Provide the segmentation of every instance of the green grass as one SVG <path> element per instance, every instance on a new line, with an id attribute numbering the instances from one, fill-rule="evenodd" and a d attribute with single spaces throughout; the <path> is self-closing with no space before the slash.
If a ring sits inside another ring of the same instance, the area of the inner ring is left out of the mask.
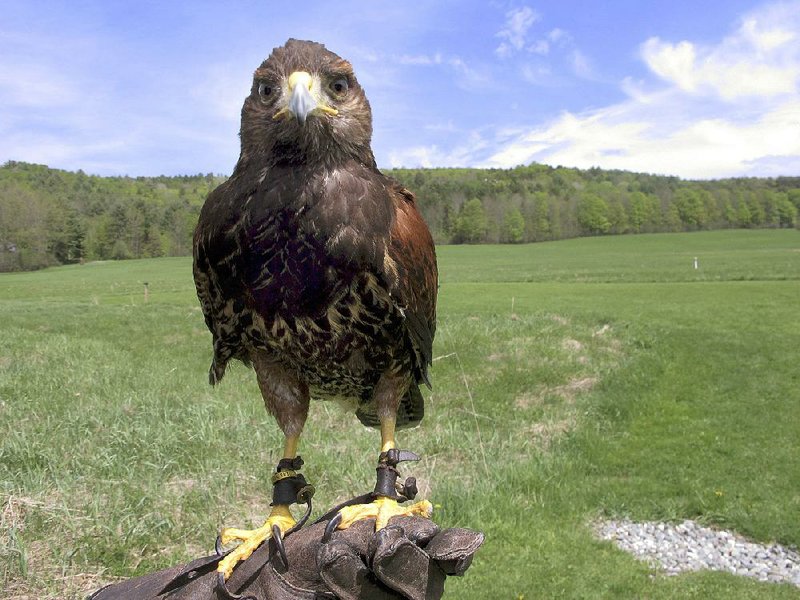
<path id="1" fill-rule="evenodd" d="M 451 598 L 795 598 L 799 590 L 716 573 L 652 577 L 649 568 L 591 535 L 591 521 L 604 516 L 624 516 L 640 520 L 693 518 L 762 540 L 800 545 L 800 319 L 800 235 L 793 231 L 732 231 L 705 233 L 594 238 L 521 246 L 440 247 L 441 283 L 433 382 L 423 426 L 400 435 L 401 446 L 423 453 L 424 460 L 412 468 L 424 495 L 437 505 L 436 522 L 482 529 L 488 538 L 467 575 L 446 584 Z M 0 277 L 0 584 L 8 597 L 75 598 L 104 582 L 170 565 L 207 552 L 220 524 L 261 524 L 270 500 L 269 474 L 280 452 L 283 437 L 263 407 L 252 372 L 236 366 L 217 390 L 205 384 L 211 344 L 194 296 L 188 258 L 88 264 Z M 372 487 L 378 436 L 332 405 L 315 403 L 301 445 L 306 475 L 316 486 L 320 508 Z M 144 281 L 150 284 L 150 301 L 143 302 Z"/>
<path id="2" fill-rule="evenodd" d="M 796 231 L 743 230 L 703 232 L 684 234 L 655 234 L 615 237 L 599 237 L 568 240 L 532 245 L 500 245 L 446 246 L 439 249 L 440 260 L 445 264 L 442 275 L 442 283 L 485 282 L 499 283 L 514 282 L 574 282 L 587 283 L 610 282 L 644 282 L 653 283 L 680 282 L 800 279 L 800 271 Z M 698 257 L 698 270 L 693 270 L 693 260 Z"/>

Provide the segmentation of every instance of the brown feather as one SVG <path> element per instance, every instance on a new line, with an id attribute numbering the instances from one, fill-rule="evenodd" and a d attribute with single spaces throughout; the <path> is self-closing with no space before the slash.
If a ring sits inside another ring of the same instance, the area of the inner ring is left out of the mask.
<path id="1" fill-rule="evenodd" d="M 434 245 L 412 193 L 378 171 L 370 147 L 372 124 L 369 104 L 348 63 L 319 44 L 290 40 L 256 70 L 253 87 L 242 109 L 242 153 L 231 178 L 211 193 L 201 212 L 194 239 L 194 275 L 200 304 L 213 337 L 214 357 L 208 376 L 213 384 L 221 380 L 231 358 L 254 364 L 270 411 L 295 411 L 297 419 L 305 420 L 298 389 L 314 397 L 350 397 L 357 401 L 361 421 L 375 426 L 381 397 L 398 396 L 392 409 L 398 413 L 398 424 L 418 422 L 422 417 L 422 399 L 416 384 L 427 382 L 435 327 L 437 275 Z M 259 98 L 259 81 L 276 85 L 293 71 L 303 69 L 326 81 L 334 77 L 348 77 L 348 94 L 330 100 L 339 115 L 318 114 L 302 125 L 292 121 L 273 121 L 279 100 Z M 277 373 L 280 385 L 271 386 L 268 379 Z M 277 415 L 279 422 L 295 422 Z"/>

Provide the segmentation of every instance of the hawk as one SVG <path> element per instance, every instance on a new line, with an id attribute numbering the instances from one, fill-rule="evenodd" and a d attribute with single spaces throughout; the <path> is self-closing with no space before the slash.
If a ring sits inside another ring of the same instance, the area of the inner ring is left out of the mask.
<path id="1" fill-rule="evenodd" d="M 213 336 L 213 358 L 209 373 L 210 384 L 219 383 L 233 358 L 253 367 L 267 410 L 274 416 L 285 437 L 283 456 L 273 477 L 273 506 L 264 526 L 255 530 L 224 529 L 221 540 L 242 542 L 218 567 L 224 578 L 279 526 L 281 534 L 295 524 L 282 480 L 295 477 L 302 462 L 296 451 L 312 399 L 349 401 L 362 424 L 381 429 L 379 468 L 396 466 L 395 429 L 420 423 L 424 408 L 419 386 L 427 383 L 435 329 L 437 266 L 433 240 L 410 191 L 378 170 L 371 148 L 372 122 L 370 104 L 349 63 L 318 43 L 291 39 L 259 65 L 241 113 L 241 155 L 230 178 L 210 193 L 202 209 L 193 242 L 193 274 L 205 321 Z M 408 513 L 429 516 L 433 507 L 425 500 L 405 509 L 398 504 L 396 495 L 384 485 L 373 502 L 344 509 L 340 529 L 359 519 L 376 517 L 376 529 L 384 526 L 390 517 Z"/>

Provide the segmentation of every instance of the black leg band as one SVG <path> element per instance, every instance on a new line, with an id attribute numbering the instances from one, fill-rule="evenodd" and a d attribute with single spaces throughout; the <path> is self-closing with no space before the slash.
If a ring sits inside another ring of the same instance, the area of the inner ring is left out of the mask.
<path id="1" fill-rule="evenodd" d="M 310 485 L 302 474 L 297 471 L 303 464 L 302 458 L 298 456 L 293 459 L 282 459 L 278 464 L 276 471 L 272 476 L 273 490 L 272 504 L 290 505 L 296 503 L 308 503 L 314 493 L 314 487 Z"/>
<path id="2" fill-rule="evenodd" d="M 391 449 L 380 454 L 377 470 L 377 479 L 373 494 L 377 496 L 392 498 L 400 502 L 412 499 L 417 495 L 416 479 L 412 477 L 407 478 L 402 486 L 396 482 L 400 474 L 396 466 L 401 462 L 420 460 L 419 456 L 412 452 L 403 450 Z"/>
<path id="3" fill-rule="evenodd" d="M 374 491 L 375 496 L 382 496 L 397 499 L 396 483 L 399 476 L 398 470 L 394 467 L 385 464 L 381 464 L 376 468 L 377 475 L 377 479 Z"/>

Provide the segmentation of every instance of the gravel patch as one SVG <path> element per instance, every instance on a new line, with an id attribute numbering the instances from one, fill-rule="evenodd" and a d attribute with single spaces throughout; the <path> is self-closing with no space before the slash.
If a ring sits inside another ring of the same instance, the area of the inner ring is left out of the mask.
<path id="1" fill-rule="evenodd" d="M 780 583 L 791 583 L 800 587 L 800 554 L 797 549 L 775 544 L 758 544 L 732 532 L 704 527 L 691 520 L 686 520 L 679 524 L 652 522 L 637 523 L 629 521 L 608 520 L 596 525 L 596 533 L 602 539 L 614 542 L 618 547 L 651 564 L 664 570 L 667 575 L 676 575 L 682 572 L 706 569 L 725 572 L 754 578 L 760 581 Z"/>

